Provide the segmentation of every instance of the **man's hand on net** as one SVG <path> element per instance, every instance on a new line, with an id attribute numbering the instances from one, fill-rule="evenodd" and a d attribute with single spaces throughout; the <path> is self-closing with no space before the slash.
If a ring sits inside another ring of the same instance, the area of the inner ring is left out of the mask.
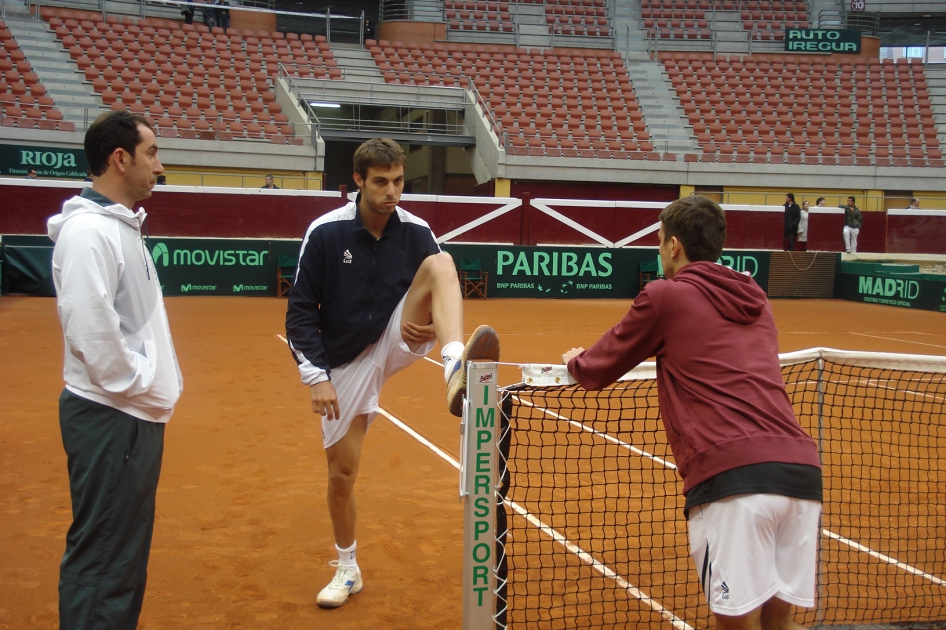
<path id="1" fill-rule="evenodd" d="M 573 348 L 568 351 L 562 355 L 562 363 L 566 365 L 570 362 L 570 360 L 586 350 L 582 347 L 577 348 Z"/>

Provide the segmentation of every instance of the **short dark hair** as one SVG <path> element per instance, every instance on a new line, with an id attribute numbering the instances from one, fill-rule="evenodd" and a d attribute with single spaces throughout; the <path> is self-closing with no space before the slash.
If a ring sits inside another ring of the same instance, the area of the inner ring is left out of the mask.
<path id="1" fill-rule="evenodd" d="M 672 202 L 659 214 L 659 219 L 662 223 L 665 241 L 675 236 L 682 244 L 688 260 L 692 262 L 701 261 L 715 262 L 719 259 L 726 239 L 726 224 L 725 213 L 715 201 L 703 196 L 690 196 Z"/>
<path id="2" fill-rule="evenodd" d="M 356 150 L 353 157 L 354 172 L 359 174 L 363 178 L 367 177 L 368 168 L 375 167 L 389 168 L 397 164 L 406 165 L 406 155 L 398 143 L 390 139 L 378 137 L 367 141 L 360 145 Z"/>
<path id="3" fill-rule="evenodd" d="M 271 174 L 266 174 L 264 178 L 265 179 L 274 179 L 274 176 Z"/>
<path id="4" fill-rule="evenodd" d="M 31 166 L 31 167 L 28 168 L 28 173 L 37 172 L 37 170 L 36 168 Z"/>
<path id="5" fill-rule="evenodd" d="M 847 199 L 851 201 L 855 201 L 856 203 L 856 200 L 854 196 L 848 196 Z"/>
<path id="6" fill-rule="evenodd" d="M 823 201 L 825 201 L 825 198 L 823 197 L 818 197 L 816 201 L 816 205 L 822 202 Z"/>
<path id="7" fill-rule="evenodd" d="M 793 203 L 795 200 L 795 198 L 793 193 L 786 193 L 786 197 L 788 197 Z"/>
<path id="8" fill-rule="evenodd" d="M 120 148 L 131 154 L 133 160 L 136 148 L 142 141 L 138 126 L 143 125 L 149 129 L 153 129 L 148 119 L 141 115 L 124 110 L 117 110 L 104 113 L 97 118 L 89 128 L 85 136 L 84 145 L 86 155 L 92 175 L 100 176 L 107 170 L 109 159 L 116 149 Z"/>
<path id="9" fill-rule="evenodd" d="M 910 202 L 911 204 L 920 201 L 917 198 L 913 197 L 912 197 Z"/>

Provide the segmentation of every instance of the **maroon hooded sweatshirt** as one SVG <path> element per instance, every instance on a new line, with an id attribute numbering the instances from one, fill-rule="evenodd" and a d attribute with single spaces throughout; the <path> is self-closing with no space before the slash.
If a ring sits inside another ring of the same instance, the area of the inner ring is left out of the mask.
<path id="1" fill-rule="evenodd" d="M 683 267 L 671 280 L 648 283 L 622 320 L 592 346 L 569 362 L 568 370 L 585 389 L 602 389 L 651 356 L 656 356 L 659 406 L 668 440 L 684 484 L 683 493 L 721 473 L 744 466 L 774 462 L 821 467 L 815 441 L 798 424 L 785 390 L 778 358 L 777 331 L 766 293 L 748 276 L 709 262 L 694 262 Z"/>

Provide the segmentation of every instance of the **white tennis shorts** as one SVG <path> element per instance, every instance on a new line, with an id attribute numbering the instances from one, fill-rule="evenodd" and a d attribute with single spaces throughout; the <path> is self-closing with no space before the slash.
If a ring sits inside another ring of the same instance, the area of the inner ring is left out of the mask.
<path id="1" fill-rule="evenodd" d="M 367 347 L 352 361 L 331 370 L 331 379 L 338 399 L 340 418 L 329 420 L 322 416 L 323 448 L 329 448 L 347 433 L 354 418 L 367 413 L 369 427 L 379 410 L 379 396 L 384 382 L 393 375 L 427 354 L 434 348 L 436 341 L 426 342 L 414 353 L 403 340 L 400 330 L 402 314 L 406 297 L 406 293 L 392 315 L 384 332 L 377 342 Z"/>
<path id="2" fill-rule="evenodd" d="M 815 601 L 817 558 L 820 528 L 821 502 L 771 494 L 748 494 L 729 497 L 690 509 L 688 523 L 691 555 L 711 611 L 722 615 L 737 616 L 751 612 L 774 596 L 795 606 L 812 607 Z"/>

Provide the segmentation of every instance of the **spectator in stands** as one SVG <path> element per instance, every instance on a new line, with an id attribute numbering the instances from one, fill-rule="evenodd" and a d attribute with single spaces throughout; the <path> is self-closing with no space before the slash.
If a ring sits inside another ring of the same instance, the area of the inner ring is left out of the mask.
<path id="1" fill-rule="evenodd" d="M 155 515 L 155 499 L 163 454 L 165 425 L 171 417 L 183 386 L 154 262 L 143 244 L 141 229 L 146 215 L 136 204 L 150 196 L 157 177 L 163 171 L 153 130 L 145 117 L 123 110 L 103 114 L 87 129 L 84 144 L 94 183 L 63 203 L 62 213 L 48 219 L 48 234 L 54 242 L 52 269 L 65 345 L 64 378 L 66 386 L 59 398 L 59 418 L 70 483 L 73 521 L 68 530 L 59 581 L 59 627 L 65 629 L 111 630 L 135 628 L 142 608 Z"/>
<path id="2" fill-rule="evenodd" d="M 38 174 L 36 169 L 31 167 L 32 168 L 29 168 L 26 177 L 25 175 L 25 179 L 29 179 L 33 180 L 38 179 Z"/>
<path id="3" fill-rule="evenodd" d="M 274 176 L 271 174 L 267 174 L 264 179 L 265 184 L 260 189 L 279 189 L 279 187 L 274 184 Z"/>
<path id="4" fill-rule="evenodd" d="M 211 31 L 215 25 L 216 27 L 216 21 L 217 11 L 209 6 L 201 7 L 203 22 Z M 214 0 L 196 0 L 206 5 L 212 5 Z"/>
<path id="5" fill-rule="evenodd" d="M 230 26 L 230 13 L 228 0 L 215 0 L 214 4 L 223 8 L 216 9 L 216 25 L 226 31 Z"/>
<path id="6" fill-rule="evenodd" d="M 816 201 L 816 207 L 820 208 L 825 207 L 825 205 L 826 201 L 824 197 L 818 197 Z"/>
<path id="7" fill-rule="evenodd" d="M 162 174 L 158 176 L 156 181 L 156 185 L 166 185 L 166 176 Z"/>
<path id="8" fill-rule="evenodd" d="M 920 209 L 920 201 L 916 198 L 915 197 L 910 199 L 910 204 L 907 209 Z"/>
<path id="9" fill-rule="evenodd" d="M 795 201 L 793 193 L 787 193 L 785 196 L 784 210 L 784 238 L 783 249 L 787 251 L 793 251 L 798 230 L 800 218 L 800 209 L 798 205 Z"/>
<path id="10" fill-rule="evenodd" d="M 808 219 L 809 221 L 809 207 L 810 205 L 808 201 L 804 201 L 800 211 L 800 219 L 798 224 L 797 239 L 797 247 L 798 251 L 807 251 Z"/>
<path id="11" fill-rule="evenodd" d="M 842 233 L 846 253 L 856 253 L 857 247 L 857 239 L 862 223 L 862 215 L 855 203 L 855 197 L 849 195 L 846 206 L 838 206 L 845 210 L 844 216 L 845 220 L 845 224 Z"/>
<path id="12" fill-rule="evenodd" d="M 181 13 L 183 15 L 185 24 L 192 24 L 194 16 L 195 10 L 193 6 L 188 5 L 183 7 Z"/>
<path id="13" fill-rule="evenodd" d="M 373 39 L 375 35 L 375 31 L 372 23 L 370 19 L 366 17 L 364 25 L 364 37 L 367 41 L 367 39 Z"/>

